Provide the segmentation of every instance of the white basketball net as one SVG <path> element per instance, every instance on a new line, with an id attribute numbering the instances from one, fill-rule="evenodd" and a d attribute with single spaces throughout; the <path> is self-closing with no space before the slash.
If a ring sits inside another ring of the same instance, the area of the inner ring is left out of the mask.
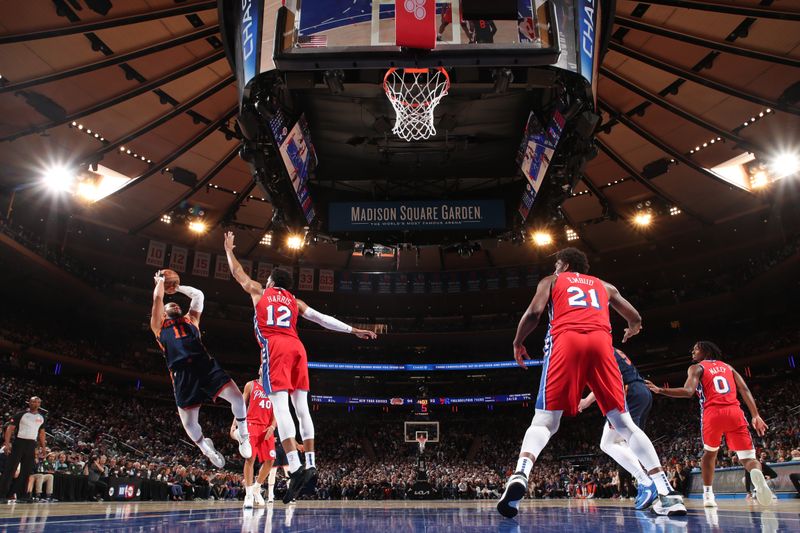
<path id="1" fill-rule="evenodd" d="M 442 98 L 447 95 L 450 85 L 449 76 L 444 68 L 439 67 L 435 69 L 404 69 L 390 68 L 387 72 L 384 79 L 384 89 L 396 113 L 396 118 L 393 133 L 406 141 L 425 140 L 436 134 L 434 123 L 434 110 Z"/>

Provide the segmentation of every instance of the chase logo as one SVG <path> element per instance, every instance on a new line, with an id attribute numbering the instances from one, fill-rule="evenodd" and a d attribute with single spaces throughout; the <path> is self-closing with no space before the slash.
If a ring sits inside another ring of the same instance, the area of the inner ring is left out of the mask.
<path id="1" fill-rule="evenodd" d="M 596 40 L 596 34 L 595 29 L 597 17 L 596 16 L 596 0 L 580 0 L 580 10 L 579 14 L 580 20 L 580 43 L 581 73 L 591 84 L 593 80 L 594 55 Z"/>
<path id="2" fill-rule="evenodd" d="M 255 3 L 251 0 L 241 0 L 241 19 L 240 23 L 241 45 L 241 64 L 243 71 L 243 80 L 241 80 L 242 86 L 250 81 L 256 74 L 256 43 L 257 27 L 258 22 L 259 11 L 258 7 L 260 0 L 256 0 Z"/>

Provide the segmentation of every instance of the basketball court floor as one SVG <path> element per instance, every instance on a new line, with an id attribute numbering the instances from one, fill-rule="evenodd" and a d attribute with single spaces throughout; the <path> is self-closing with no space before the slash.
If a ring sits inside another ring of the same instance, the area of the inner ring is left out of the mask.
<path id="1" fill-rule="evenodd" d="M 243 511 L 240 503 L 206 502 L 180 502 L 19 504 L 0 507 L 0 532 L 136 532 L 153 531 L 186 532 L 212 532 L 233 531 L 245 533 L 298 532 L 370 532 L 398 533 L 411 531 L 440 532 L 583 532 L 598 533 L 631 532 L 654 533 L 687 532 L 800 532 L 800 500 L 780 500 L 766 510 L 742 500 L 722 500 L 718 509 L 705 510 L 699 501 L 689 500 L 689 516 L 671 519 L 633 510 L 631 502 L 542 500 L 524 503 L 516 520 L 505 519 L 496 513 L 493 501 L 433 502 L 385 502 L 363 501 L 303 502 L 289 506 L 278 503 L 265 508 Z"/>

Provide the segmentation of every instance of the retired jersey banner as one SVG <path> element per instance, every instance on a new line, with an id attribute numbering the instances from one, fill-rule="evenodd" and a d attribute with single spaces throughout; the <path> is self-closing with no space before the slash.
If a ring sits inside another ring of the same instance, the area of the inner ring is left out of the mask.
<path id="1" fill-rule="evenodd" d="M 409 292 L 409 278 L 407 274 L 401 273 L 395 273 L 394 276 L 394 294 L 405 294 Z"/>
<path id="2" fill-rule="evenodd" d="M 423 273 L 417 273 L 413 275 L 412 292 L 415 294 L 422 294 L 426 292 L 426 275 Z"/>
<path id="3" fill-rule="evenodd" d="M 451 201 L 369 202 L 334 202 L 329 205 L 329 231 L 357 231 L 362 232 L 404 230 L 443 230 L 500 229 L 506 226 L 504 200 L 455 200 Z"/>
<path id="4" fill-rule="evenodd" d="M 319 270 L 319 292 L 325 292 L 330 293 L 334 292 L 334 270 Z"/>
<path id="5" fill-rule="evenodd" d="M 204 252 L 195 252 L 193 266 L 192 271 L 192 275 L 208 277 L 210 272 L 211 254 Z"/>
<path id="6" fill-rule="evenodd" d="M 353 292 L 354 285 L 353 284 L 352 274 L 347 271 L 338 272 L 337 291 L 342 292 Z"/>
<path id="7" fill-rule="evenodd" d="M 372 276 L 367 273 L 359 273 L 358 276 L 358 293 L 372 293 L 374 289 L 373 284 Z"/>
<path id="8" fill-rule="evenodd" d="M 163 267 L 164 261 L 166 254 L 166 243 L 151 240 L 148 248 L 146 260 L 147 265 L 160 268 Z"/>
<path id="9" fill-rule="evenodd" d="M 384 273 L 379 276 L 378 281 L 378 294 L 392 294 L 392 277 L 389 273 Z"/>
<path id="10" fill-rule="evenodd" d="M 169 264 L 169 268 L 179 273 L 184 273 L 186 270 L 188 258 L 188 249 L 173 245 L 171 249 L 171 252 Z"/>
<path id="11" fill-rule="evenodd" d="M 247 276 L 252 278 L 252 270 L 253 262 L 250 260 L 239 260 L 243 270 L 247 275 Z"/>
<path id="12" fill-rule="evenodd" d="M 303 291 L 313 291 L 314 287 L 314 268 L 299 268 L 298 290 Z"/>
<path id="13" fill-rule="evenodd" d="M 258 262 L 256 272 L 256 281 L 262 285 L 266 285 L 267 283 L 273 267 L 271 263 L 262 262 Z"/>
<path id="14" fill-rule="evenodd" d="M 395 0 L 396 46 L 432 50 L 436 45 L 436 0 Z"/>
<path id="15" fill-rule="evenodd" d="M 226 256 L 218 255 L 217 254 L 214 275 L 214 279 L 229 280 L 230 278 L 230 271 L 227 260 Z"/>

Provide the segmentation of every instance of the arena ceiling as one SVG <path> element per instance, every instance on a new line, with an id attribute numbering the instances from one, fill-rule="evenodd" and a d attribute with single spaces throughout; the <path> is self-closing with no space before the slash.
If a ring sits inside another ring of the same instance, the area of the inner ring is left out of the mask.
<path id="1" fill-rule="evenodd" d="M 236 128 L 237 96 L 235 80 L 222 49 L 215 1 L 134 0 L 108 2 L 91 0 L 34 0 L 14 3 L 0 22 L 0 183 L 7 195 L 14 190 L 16 210 L 52 210 L 52 202 L 36 184 L 44 168 L 55 163 L 100 164 L 133 179 L 120 190 L 91 205 L 61 205 L 83 219 L 128 233 L 217 250 L 223 228 L 230 220 L 237 226 L 241 249 L 254 251 L 272 216 L 272 207 L 254 184 L 247 166 L 239 157 Z M 587 165 L 582 179 L 562 205 L 564 221 L 549 222 L 558 233 L 568 224 L 590 251 L 602 252 L 675 237 L 769 209 L 770 195 L 738 189 L 707 170 L 750 150 L 765 161 L 782 150 L 800 148 L 800 7 L 782 1 L 742 0 L 734 4 L 684 0 L 618 1 L 613 37 L 601 71 L 598 105 L 602 113 L 598 156 Z M 430 195 L 452 187 L 502 188 L 510 173 L 467 158 L 430 173 Z M 322 120 L 314 134 L 320 154 L 359 144 L 342 135 L 357 109 L 334 105 L 316 109 Z M 184 204 L 202 208 L 212 229 L 202 237 L 160 222 L 162 215 Z M 649 201 L 663 209 L 679 208 L 677 217 L 664 212 L 646 232 L 629 223 L 637 205 Z M 511 262 L 521 254 L 510 242 L 470 261 L 470 265 Z M 306 261 L 347 265 L 351 254 L 324 247 L 304 251 Z M 507 134 L 509 117 L 500 113 L 476 119 L 470 128 L 492 130 L 499 138 Z M 189 187 L 172 180 L 176 166 L 197 175 L 197 186 Z"/>

